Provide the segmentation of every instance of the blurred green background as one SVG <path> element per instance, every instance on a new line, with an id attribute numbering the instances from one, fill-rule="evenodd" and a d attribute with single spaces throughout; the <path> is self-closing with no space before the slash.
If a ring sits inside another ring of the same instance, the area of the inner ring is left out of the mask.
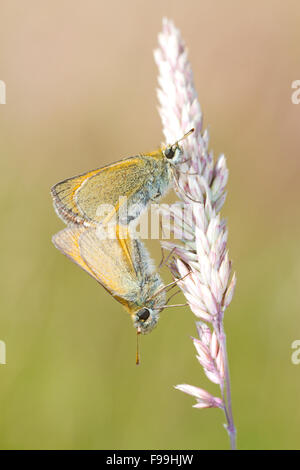
<path id="1" fill-rule="evenodd" d="M 195 358 L 190 335 L 195 334 L 194 317 L 188 309 L 170 309 L 163 314 L 159 326 L 151 335 L 141 338 L 142 365 L 135 367 L 135 332 L 128 317 L 117 303 L 87 275 L 58 252 L 51 243 L 51 235 L 64 227 L 53 211 L 49 190 L 53 184 L 65 178 L 139 152 L 154 149 L 163 140 L 155 93 L 157 71 L 152 56 L 163 15 L 171 18 L 180 29 L 188 46 L 197 90 L 215 154 L 225 152 L 230 172 L 227 201 L 222 214 L 228 219 L 230 252 L 238 278 L 236 293 L 226 319 L 235 418 L 238 431 L 238 446 L 243 449 L 299 448 L 299 413 L 300 367 L 291 363 L 291 342 L 300 338 L 299 293 L 300 272 L 299 229 L 300 106 L 291 103 L 291 82 L 300 78 L 300 5 L 298 1 L 255 0 L 249 3 L 236 1 L 161 0 L 150 2 L 135 0 L 110 2 L 88 0 L 51 2 L 4 0 L 1 5 L 0 56 L 0 77 L 7 85 L 7 105 L 0 105 L 1 211 L 0 338 L 7 346 L 7 365 L 0 365 L 0 448 L 192 449 L 228 448 L 228 440 L 222 425 L 224 418 L 220 410 L 194 410 L 193 399 L 173 389 L 173 385 L 185 382 L 203 387 L 216 394 L 219 389 L 206 379 Z M 159 260 L 158 243 L 152 245 L 152 254 Z M 171 281 L 166 271 L 163 279 Z"/>

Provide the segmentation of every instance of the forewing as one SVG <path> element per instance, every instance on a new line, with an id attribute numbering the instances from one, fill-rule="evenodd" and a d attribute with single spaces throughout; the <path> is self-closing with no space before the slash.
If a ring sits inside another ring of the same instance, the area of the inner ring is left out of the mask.
<path id="1" fill-rule="evenodd" d="M 79 244 L 79 239 L 84 231 L 84 227 L 69 227 L 63 230 L 62 230 L 56 234 L 52 237 L 52 241 L 56 248 L 78 265 L 94 278 L 99 281 L 92 270 L 88 266 L 82 258 L 80 251 Z"/>
<path id="2" fill-rule="evenodd" d="M 102 221 L 107 217 L 110 206 L 113 211 L 119 210 L 120 197 L 126 196 L 128 201 L 136 193 L 143 188 L 151 176 L 151 161 L 154 163 L 155 158 L 146 160 L 139 156 L 137 156 L 125 159 L 113 164 L 63 181 L 55 185 L 51 190 L 55 208 L 59 216 L 63 219 L 65 223 L 73 222 L 79 224 L 92 225 Z"/>
<path id="3" fill-rule="evenodd" d="M 52 238 L 54 244 L 60 251 L 83 269 L 95 279 L 112 295 L 123 305 L 126 310 L 131 314 L 134 309 L 133 304 L 139 292 L 139 286 L 132 263 L 128 261 L 128 254 L 125 254 L 123 249 L 118 239 L 108 240 L 110 239 L 103 240 L 99 239 L 95 229 L 86 229 L 82 227 L 71 226 L 55 234 Z M 130 241 L 126 240 L 126 244 L 131 251 Z"/>
<path id="4" fill-rule="evenodd" d="M 96 174 L 101 171 L 101 169 L 97 169 L 62 181 L 58 183 L 51 188 L 51 193 L 53 200 L 54 207 L 59 217 L 66 223 L 74 223 L 83 224 L 84 221 L 77 205 L 75 196 L 77 191 L 84 183 L 90 177 Z"/>
<path id="5" fill-rule="evenodd" d="M 118 239 L 99 239 L 96 229 L 84 230 L 79 240 L 79 246 L 81 255 L 83 260 L 101 284 L 115 296 L 120 297 L 129 301 L 133 302 L 139 290 L 139 286 L 133 264 L 128 262 L 128 256 L 124 251 L 123 247 Z"/>

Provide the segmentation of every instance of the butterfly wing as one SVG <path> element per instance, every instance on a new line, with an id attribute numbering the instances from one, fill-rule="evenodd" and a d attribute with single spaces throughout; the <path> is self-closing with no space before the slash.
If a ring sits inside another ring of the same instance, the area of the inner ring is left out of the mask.
<path id="1" fill-rule="evenodd" d="M 136 296 L 139 286 L 133 262 L 128 263 L 128 253 L 125 253 L 123 247 L 118 239 L 99 239 L 96 229 L 84 230 L 79 240 L 80 252 L 83 259 L 87 265 L 104 287 L 105 287 L 114 295 L 123 297 L 129 300 L 133 300 Z M 129 254 L 131 249 L 129 245 Z"/>
<path id="2" fill-rule="evenodd" d="M 67 228 L 59 232 L 52 237 L 52 241 L 56 248 L 60 250 L 61 252 L 78 265 L 83 269 L 90 275 L 98 281 L 98 279 L 82 258 L 81 255 L 79 245 L 79 239 L 84 231 L 84 227 L 73 227 L 71 228 Z"/>
<path id="3" fill-rule="evenodd" d="M 54 245 L 64 254 L 77 264 L 95 279 L 113 296 L 123 305 L 126 310 L 131 314 L 134 309 L 134 304 L 140 289 L 139 284 L 133 262 L 128 263 L 128 253 L 130 254 L 132 249 L 130 240 L 126 241 L 129 252 L 125 254 L 123 248 L 118 239 L 99 239 L 96 229 L 87 229 L 80 227 L 73 226 L 65 229 L 56 234 L 53 238 Z"/>
<path id="4" fill-rule="evenodd" d="M 51 188 L 51 194 L 53 198 L 53 204 L 58 216 L 62 218 L 65 223 L 82 223 L 84 222 L 79 210 L 76 204 L 76 192 L 84 183 L 90 177 L 96 174 L 102 170 L 100 169 L 91 171 L 72 178 L 67 179 L 58 183 Z"/>
<path id="5" fill-rule="evenodd" d="M 155 271 L 152 261 L 143 243 L 138 239 L 133 239 L 128 236 L 126 240 L 112 239 L 107 239 L 100 240 L 96 229 L 84 230 L 79 240 L 80 253 L 85 263 L 94 274 L 99 281 L 119 302 L 123 304 L 124 308 L 132 315 L 144 306 L 151 308 L 159 308 L 165 304 L 165 292 L 161 292 L 157 297 L 158 292 L 163 288 L 163 284 L 159 276 Z M 126 246 L 124 250 L 124 242 Z"/>
<path id="6" fill-rule="evenodd" d="M 160 192 L 160 186 L 164 186 L 163 191 L 168 184 L 168 173 L 165 169 L 161 152 L 153 154 L 132 157 L 90 172 L 63 181 L 55 185 L 51 190 L 55 209 L 65 223 L 71 222 L 90 226 L 104 221 L 109 221 L 114 214 L 119 211 L 123 203 L 119 197 L 125 197 L 129 212 L 135 204 L 134 212 L 129 216 L 129 220 L 137 218 L 146 207 L 150 199 Z M 163 177 L 163 183 L 160 182 Z"/>

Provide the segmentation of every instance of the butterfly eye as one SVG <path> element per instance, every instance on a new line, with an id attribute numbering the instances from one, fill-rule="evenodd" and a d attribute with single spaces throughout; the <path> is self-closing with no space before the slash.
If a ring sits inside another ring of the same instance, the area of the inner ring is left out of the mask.
<path id="1" fill-rule="evenodd" d="M 137 314 L 139 320 L 145 321 L 149 318 L 150 314 L 150 313 L 149 309 L 145 308 L 144 308 L 140 310 Z"/>
<path id="2" fill-rule="evenodd" d="M 166 158 L 169 159 L 173 159 L 174 157 L 176 148 L 172 147 L 167 147 L 164 153 Z"/>

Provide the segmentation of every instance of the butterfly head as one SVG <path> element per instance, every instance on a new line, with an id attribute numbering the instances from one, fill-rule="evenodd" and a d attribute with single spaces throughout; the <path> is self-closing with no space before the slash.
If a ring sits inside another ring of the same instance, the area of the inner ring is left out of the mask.
<path id="1" fill-rule="evenodd" d="M 194 128 L 193 128 L 188 132 L 180 139 L 173 144 L 172 145 L 168 145 L 162 150 L 163 154 L 168 161 L 172 164 L 176 164 L 181 162 L 183 154 L 183 150 L 179 143 L 180 142 L 186 139 L 190 134 L 194 132 Z"/>
<path id="2" fill-rule="evenodd" d="M 168 161 L 172 164 L 176 164 L 179 163 L 182 158 L 183 152 L 182 148 L 179 145 L 177 141 L 176 143 L 172 145 L 168 145 L 164 150 L 163 148 L 163 154 Z"/>
<path id="3" fill-rule="evenodd" d="M 136 328 L 139 333 L 143 334 L 147 334 L 151 332 L 155 327 L 157 324 L 159 317 L 159 310 L 155 310 L 150 308 L 144 307 L 137 311 L 133 318 L 135 328 Z"/>

